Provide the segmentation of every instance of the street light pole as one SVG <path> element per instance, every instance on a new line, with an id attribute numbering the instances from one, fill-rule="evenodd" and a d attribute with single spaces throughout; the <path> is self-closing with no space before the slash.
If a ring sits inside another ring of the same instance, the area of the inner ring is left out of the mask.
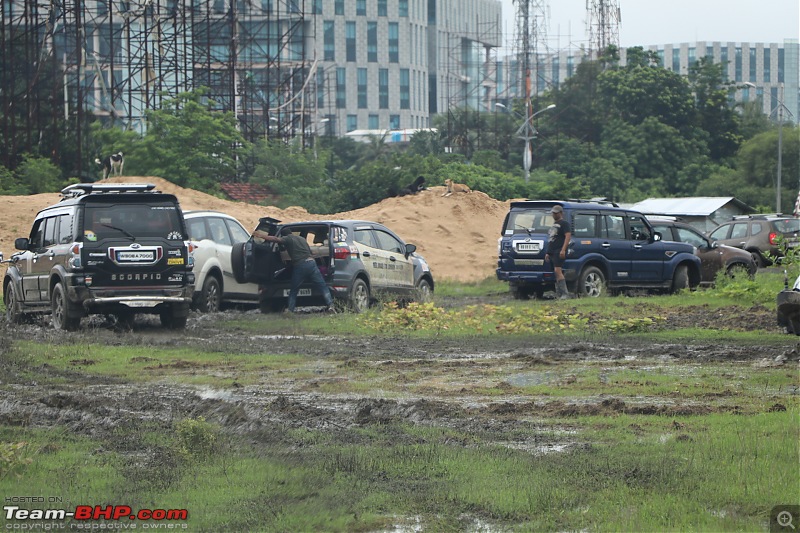
<path id="1" fill-rule="evenodd" d="M 520 118 L 524 118 L 524 122 L 516 132 L 517 137 L 525 141 L 525 146 L 523 150 L 523 167 L 525 171 L 525 182 L 529 182 L 530 170 L 532 163 L 532 140 L 537 136 L 538 132 L 533 125 L 533 118 L 544 112 L 555 108 L 556 104 L 551 104 L 545 108 L 531 114 L 530 111 L 531 109 L 529 101 L 526 105 L 526 117 L 521 116 L 516 111 L 511 111 Z M 496 106 L 508 110 L 507 106 L 497 101 Z"/>

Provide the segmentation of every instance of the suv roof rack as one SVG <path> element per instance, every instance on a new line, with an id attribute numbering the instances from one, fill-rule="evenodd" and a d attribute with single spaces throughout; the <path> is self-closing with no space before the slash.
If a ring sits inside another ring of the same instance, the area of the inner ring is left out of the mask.
<path id="1" fill-rule="evenodd" d="M 770 217 L 792 217 L 792 215 L 788 215 L 783 213 L 756 213 L 758 214 L 734 215 L 731 218 L 731 220 L 740 220 L 757 219 L 762 220 L 766 219 Z"/>
<path id="2" fill-rule="evenodd" d="M 112 192 L 116 193 L 123 192 L 159 192 L 154 190 L 156 186 L 150 183 L 108 183 L 104 184 L 86 183 L 81 183 L 68 186 L 61 190 L 62 199 L 72 198 L 91 193 L 107 193 Z"/>
<path id="3" fill-rule="evenodd" d="M 579 203 L 595 203 L 603 205 L 608 205 L 614 207 L 619 207 L 619 205 L 612 201 L 608 201 L 606 197 L 597 197 L 593 198 L 585 199 L 580 198 L 574 199 L 568 199 L 564 201 Z"/>

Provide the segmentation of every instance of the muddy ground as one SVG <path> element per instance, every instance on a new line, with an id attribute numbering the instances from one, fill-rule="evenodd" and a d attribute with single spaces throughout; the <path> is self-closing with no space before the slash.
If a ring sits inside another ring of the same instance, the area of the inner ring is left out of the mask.
<path id="1" fill-rule="evenodd" d="M 119 428 L 145 421 L 168 425 L 184 417 L 204 416 L 237 435 L 258 438 L 282 427 L 325 429 L 346 434 L 349 428 L 393 420 L 435 425 L 444 424 L 486 435 L 518 418 L 625 413 L 680 415 L 736 410 L 735 398 L 712 397 L 705 401 L 675 397 L 616 398 L 603 395 L 574 402 L 567 399 L 534 398 L 519 394 L 517 386 L 530 383 L 531 376 L 542 376 L 551 383 L 571 379 L 558 371 L 567 362 L 618 366 L 673 365 L 697 366 L 707 362 L 743 362 L 751 367 L 785 365 L 796 372 L 800 346 L 794 336 L 784 334 L 775 323 L 775 311 L 764 307 L 711 310 L 702 307 L 670 314 L 664 326 L 668 329 L 693 326 L 723 329 L 764 331 L 771 341 L 760 348 L 732 342 L 685 344 L 673 344 L 614 337 L 562 341 L 500 335 L 466 339 L 390 337 L 346 338 L 335 334 L 320 336 L 260 335 L 236 326 L 244 314 L 255 320 L 292 322 L 307 319 L 303 315 L 292 317 L 237 310 L 211 315 L 192 314 L 185 332 L 176 333 L 162 329 L 155 318 L 140 317 L 132 330 L 122 330 L 104 317 L 84 318 L 81 331 L 66 334 L 52 330 L 45 318 L 15 328 L 0 323 L 0 424 L 30 427 L 65 426 L 75 433 L 105 438 Z M 149 362 L 149 348 L 190 347 L 213 352 L 245 354 L 300 354 L 308 357 L 307 372 L 265 372 L 244 386 L 236 381 L 236 370 L 217 365 L 209 368 L 190 360 L 179 360 L 166 369 L 155 363 L 143 366 L 147 383 L 133 385 L 92 377 L 85 371 L 95 363 L 88 343 L 140 347 L 140 354 L 131 358 L 131 362 Z M 11 347 L 12 339 L 29 339 L 40 343 L 74 345 L 76 355 L 68 371 L 58 371 L 47 365 L 31 370 Z M 361 371 L 375 374 L 375 387 L 358 394 L 331 392 Z M 227 379 L 231 386 L 219 389 L 176 384 L 181 375 L 213 374 Z M 168 369 L 170 381 L 159 378 Z M 539 438 L 536 447 L 549 445 Z M 782 391 L 795 396 L 799 391 Z"/>

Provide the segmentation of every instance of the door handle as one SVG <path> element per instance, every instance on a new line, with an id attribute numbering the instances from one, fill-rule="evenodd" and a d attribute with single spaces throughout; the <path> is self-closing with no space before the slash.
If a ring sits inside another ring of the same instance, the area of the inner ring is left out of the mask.
<path id="1" fill-rule="evenodd" d="M 368 251 L 364 251 L 363 253 L 362 251 L 362 256 L 365 257 L 370 257 L 371 255 Z"/>
<path id="2" fill-rule="evenodd" d="M 606 242 L 602 244 L 602 247 L 607 248 L 611 247 L 611 244 Z"/>
<path id="3" fill-rule="evenodd" d="M 641 249 L 642 247 L 643 246 L 639 244 L 635 244 L 634 247 L 636 249 Z"/>

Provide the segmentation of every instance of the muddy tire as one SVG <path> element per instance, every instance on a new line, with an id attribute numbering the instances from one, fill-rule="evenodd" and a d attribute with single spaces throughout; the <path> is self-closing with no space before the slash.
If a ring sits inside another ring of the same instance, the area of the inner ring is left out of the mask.
<path id="1" fill-rule="evenodd" d="M 263 300 L 259 302 L 259 308 L 262 314 L 279 313 L 283 311 L 288 305 L 288 299 L 278 298 L 276 299 L 269 299 Z"/>
<path id="2" fill-rule="evenodd" d="M 220 283 L 216 277 L 212 275 L 208 275 L 205 280 L 201 291 L 198 297 L 197 308 L 204 313 L 215 313 L 221 311 L 222 301 L 222 289 Z"/>
<path id="3" fill-rule="evenodd" d="M 361 313 L 367 310 L 370 305 L 370 291 L 366 282 L 362 278 L 357 278 L 354 282 L 350 292 L 349 305 L 352 310 L 356 313 Z"/>
<path id="4" fill-rule="evenodd" d="M 747 264 L 741 263 L 735 263 L 728 266 L 726 270 L 726 274 L 729 278 L 734 279 L 754 279 L 754 275 L 750 273 L 749 269 Z"/>
<path id="5" fill-rule="evenodd" d="M 237 243 L 232 246 L 231 253 L 231 267 L 234 278 L 238 284 L 242 284 L 248 282 L 245 278 L 244 255 L 246 242 L 242 243 Z"/>
<path id="6" fill-rule="evenodd" d="M 415 301 L 421 303 L 427 303 L 431 301 L 433 296 L 433 290 L 430 283 L 427 279 L 421 279 L 417 284 L 415 292 Z"/>
<path id="7" fill-rule="evenodd" d="M 529 288 L 524 288 L 514 285 L 509 287 L 509 291 L 513 299 L 518 300 L 527 300 L 531 298 L 532 292 Z"/>
<path id="8" fill-rule="evenodd" d="M 681 265 L 676 268 L 673 278 L 671 290 L 672 293 L 677 293 L 682 290 L 690 288 L 689 280 L 688 267 L 685 265 Z"/>
<path id="9" fill-rule="evenodd" d="M 577 280 L 576 287 L 576 293 L 578 297 L 599 297 L 605 294 L 606 290 L 606 281 L 605 276 L 599 268 L 592 266 L 586 266 L 581 272 Z"/>
<path id="10" fill-rule="evenodd" d="M 51 315 L 53 327 L 58 330 L 69 331 L 73 331 L 79 328 L 81 318 L 83 314 L 78 306 L 74 305 L 68 300 L 67 295 L 62 283 L 57 283 L 53 288 L 51 296 Z"/>
<path id="11" fill-rule="evenodd" d="M 765 259 L 758 250 L 749 250 L 750 253 L 757 268 L 764 268 L 767 264 Z"/>
<path id="12" fill-rule="evenodd" d="M 24 320 L 24 315 L 21 310 L 20 302 L 18 300 L 16 292 L 13 283 L 10 282 L 5 288 L 3 300 L 6 310 L 5 314 L 7 322 L 10 324 L 21 324 Z"/>
<path id="13" fill-rule="evenodd" d="M 185 328 L 188 320 L 188 306 L 176 305 L 160 313 L 159 317 L 161 325 L 165 328 L 176 330 Z"/>

